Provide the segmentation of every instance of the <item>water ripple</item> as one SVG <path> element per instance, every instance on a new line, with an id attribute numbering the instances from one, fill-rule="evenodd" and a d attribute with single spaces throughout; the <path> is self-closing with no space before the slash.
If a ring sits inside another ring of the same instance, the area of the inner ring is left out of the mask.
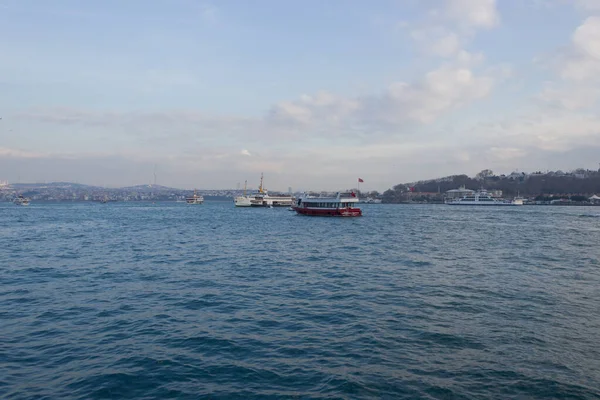
<path id="1" fill-rule="evenodd" d="M 54 398 L 100 399 L 113 398 L 367 399 L 600 398 L 600 351 L 596 342 L 600 324 L 600 263 L 597 249 L 598 213 L 582 208 L 525 207 L 510 209 L 449 208 L 442 206 L 408 206 L 366 205 L 363 219 L 300 218 L 286 210 L 236 209 L 229 203 L 208 202 L 196 208 L 180 204 L 33 204 L 28 208 L 0 205 L 0 370 L 0 397 L 9 399 Z"/>

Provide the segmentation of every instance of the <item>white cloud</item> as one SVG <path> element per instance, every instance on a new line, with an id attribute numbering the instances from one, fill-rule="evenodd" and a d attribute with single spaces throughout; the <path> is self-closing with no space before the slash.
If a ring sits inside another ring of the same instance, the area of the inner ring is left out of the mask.
<path id="1" fill-rule="evenodd" d="M 243 149 L 240 153 L 242 155 L 246 156 L 250 156 L 252 155 L 247 149 Z"/>
<path id="2" fill-rule="evenodd" d="M 489 148 L 491 149 L 487 152 L 494 158 L 500 160 L 505 160 L 519 158 L 523 157 L 527 155 L 527 151 L 523 149 L 511 147 L 494 147 Z"/>
<path id="3" fill-rule="evenodd" d="M 576 47 L 581 50 L 594 59 L 600 59 L 600 17 L 592 16 L 587 18 L 582 25 L 578 27 L 572 37 L 573 43 Z"/>
<path id="4" fill-rule="evenodd" d="M 445 8 L 431 10 L 428 17 L 410 31 L 410 36 L 414 41 L 420 53 L 447 59 L 445 66 L 451 65 L 471 69 L 482 65 L 485 58 L 481 52 L 473 52 L 466 50 L 467 45 L 471 42 L 478 29 L 488 29 L 499 25 L 500 19 L 495 0 L 445 0 Z"/>
<path id="5" fill-rule="evenodd" d="M 582 84 L 570 85 L 564 85 L 548 84 L 539 95 L 540 99 L 547 104 L 572 111 L 594 107 L 600 94 L 597 88 Z"/>
<path id="6" fill-rule="evenodd" d="M 200 143 L 217 143 L 226 140 L 251 140 L 261 142 L 305 142 L 315 139 L 340 136 L 360 140 L 364 138 L 389 134 L 390 125 L 401 126 L 408 124 L 429 124 L 442 117 L 445 113 L 465 106 L 488 95 L 497 79 L 493 74 L 476 74 L 471 69 L 458 66 L 446 65 L 429 72 L 418 83 L 398 82 L 390 84 L 383 94 L 351 98 L 347 98 L 322 91 L 312 95 L 303 95 L 297 100 L 286 101 L 275 104 L 263 118 L 242 118 L 234 116 L 215 116 L 196 111 L 125 112 L 80 110 L 71 108 L 60 108 L 26 111 L 14 117 L 23 123 L 41 123 L 71 127 L 84 126 L 101 130 L 108 129 L 123 136 L 133 136 L 161 146 L 173 146 L 177 141 L 171 140 L 175 137 Z"/>
<path id="7" fill-rule="evenodd" d="M 481 99 L 490 93 L 494 83 L 493 77 L 485 76 L 476 76 L 470 69 L 444 66 L 436 70 L 429 72 L 421 82 L 412 85 L 404 82 L 398 82 L 390 85 L 385 95 L 381 98 L 372 99 L 373 105 L 367 109 L 368 113 L 378 116 L 383 121 L 390 123 L 399 123 L 409 121 L 414 121 L 422 123 L 431 123 L 446 112 L 463 106 L 475 100 Z"/>
<path id="8" fill-rule="evenodd" d="M 457 33 L 448 30 L 442 27 L 425 27 L 423 28 L 415 29 L 410 32 L 411 37 L 417 42 L 419 50 L 425 53 L 446 58 L 456 55 L 461 49 L 461 39 Z"/>
<path id="9" fill-rule="evenodd" d="M 313 95 L 302 95 L 296 100 L 282 101 L 273 106 L 264 117 L 242 118 L 235 116 L 217 116 L 195 111 L 126 112 L 81 110 L 70 108 L 59 108 L 27 111 L 15 116 L 24 123 L 43 123 L 69 127 L 83 126 L 107 130 L 126 136 L 133 136 L 146 141 L 146 145 L 154 143 L 162 148 L 174 146 L 179 142 L 171 139 L 175 137 L 200 144 L 254 140 L 271 144 L 282 142 L 306 142 L 341 136 L 351 139 L 361 140 L 378 136 L 387 136 L 394 131 L 393 127 L 402 127 L 408 124 L 429 124 L 439 119 L 446 113 L 468 105 L 489 95 L 495 83 L 504 78 L 493 69 L 478 73 L 469 68 L 450 63 L 426 73 L 422 79 L 412 83 L 399 81 L 390 84 L 382 94 L 348 98 L 321 91 Z M 476 59 L 476 56 L 467 55 L 464 57 Z"/>
<path id="10" fill-rule="evenodd" d="M 313 96 L 309 95 L 302 95 L 299 100 L 281 102 L 272 107 L 269 113 L 268 117 L 270 121 L 284 123 L 288 122 L 290 123 L 307 125 L 328 123 L 333 125 L 338 124 L 355 112 L 360 108 L 360 104 L 357 100 L 340 97 L 324 91 L 320 91 Z"/>
<path id="11" fill-rule="evenodd" d="M 42 158 L 47 156 L 46 154 L 39 152 L 35 152 L 24 150 L 8 148 L 4 147 L 0 147 L 0 156 L 5 157 L 30 159 L 31 158 Z"/>
<path id="12" fill-rule="evenodd" d="M 579 7 L 585 10 L 592 11 L 596 11 L 600 10 L 600 0 L 574 0 L 575 4 Z M 573 1 L 573 0 L 569 0 L 569 1 Z"/>
<path id="13" fill-rule="evenodd" d="M 574 32 L 571 39 L 571 47 L 561 55 L 559 63 L 560 74 L 563 79 L 578 81 L 582 81 L 589 80 L 598 81 L 600 77 L 600 17 L 593 16 L 587 18 Z"/>
<path id="14" fill-rule="evenodd" d="M 481 28 L 492 28 L 500 24 L 500 17 L 496 7 L 496 0 L 447 0 L 447 7 L 445 11 L 446 15 L 462 26 L 466 27 Z"/>
<path id="15" fill-rule="evenodd" d="M 556 64 L 557 79 L 546 83 L 542 91 L 537 97 L 549 107 L 575 112 L 579 110 L 592 109 L 597 106 L 597 101 L 600 97 L 600 17 L 592 16 L 586 18 L 574 31 L 568 46 L 557 51 Z"/>
<path id="16" fill-rule="evenodd" d="M 484 61 L 484 55 L 481 53 L 471 53 L 465 50 L 460 50 L 456 56 L 456 63 L 461 66 L 468 67 L 475 67 L 481 65 Z"/>
<path id="17" fill-rule="evenodd" d="M 496 121 L 496 123 L 475 126 L 465 134 L 474 139 L 477 133 L 479 140 L 473 139 L 473 145 L 503 148 L 511 148 L 512 155 L 516 154 L 515 149 L 537 153 L 546 151 L 559 152 L 565 152 L 583 146 L 600 146 L 600 118 L 593 114 L 574 113 L 567 110 L 541 110 L 518 117 L 514 117 Z"/>

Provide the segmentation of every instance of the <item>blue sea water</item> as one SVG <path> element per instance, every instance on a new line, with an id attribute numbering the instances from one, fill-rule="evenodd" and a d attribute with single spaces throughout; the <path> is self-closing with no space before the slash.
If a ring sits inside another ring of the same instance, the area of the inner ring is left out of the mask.
<path id="1" fill-rule="evenodd" d="M 364 217 L 346 219 L 303 217 L 283 209 L 235 209 L 231 202 L 208 202 L 197 207 L 179 203 L 81 203 L 33 204 L 28 207 L 0 204 L 0 399 L 214 398 L 443 399 L 600 399 L 600 208 L 556 207 L 473 208 L 436 205 L 364 205 Z"/>

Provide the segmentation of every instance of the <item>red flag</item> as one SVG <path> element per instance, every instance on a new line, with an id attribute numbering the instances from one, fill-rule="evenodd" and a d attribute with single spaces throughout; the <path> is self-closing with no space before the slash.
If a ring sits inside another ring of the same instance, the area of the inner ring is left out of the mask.
<path id="1" fill-rule="evenodd" d="M 361 183 L 365 182 L 364 181 L 363 179 L 359 178 L 358 177 L 358 182 Z"/>
<path id="2" fill-rule="evenodd" d="M 356 197 L 356 194 L 353 192 L 351 192 L 351 196 L 354 197 Z"/>

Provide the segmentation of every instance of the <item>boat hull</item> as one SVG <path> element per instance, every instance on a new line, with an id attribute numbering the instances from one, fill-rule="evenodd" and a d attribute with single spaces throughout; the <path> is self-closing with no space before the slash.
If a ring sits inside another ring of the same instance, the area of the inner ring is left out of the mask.
<path id="1" fill-rule="evenodd" d="M 358 217 L 362 216 L 362 210 L 359 208 L 328 209 L 307 208 L 303 207 L 293 207 L 291 208 L 300 215 L 311 216 L 334 217 Z"/>
<path id="2" fill-rule="evenodd" d="M 265 208 L 274 207 L 290 207 L 290 204 L 274 203 L 263 203 L 261 204 L 253 203 L 249 206 L 254 207 L 261 207 Z"/>

